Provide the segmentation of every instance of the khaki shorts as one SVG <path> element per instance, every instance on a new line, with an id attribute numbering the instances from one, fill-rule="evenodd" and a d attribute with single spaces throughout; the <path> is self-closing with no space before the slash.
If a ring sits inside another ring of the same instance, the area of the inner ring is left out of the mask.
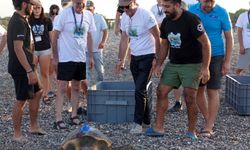
<path id="1" fill-rule="evenodd" d="M 241 69 L 247 69 L 250 65 L 250 48 L 247 48 L 245 52 L 245 54 L 241 55 L 243 54 L 239 54 L 238 62 L 236 68 Z"/>
<path id="2" fill-rule="evenodd" d="M 174 88 L 179 88 L 180 84 L 181 85 L 185 88 L 185 87 L 188 88 L 198 89 L 200 81 L 198 79 L 201 67 L 201 64 L 173 64 L 169 62 L 168 62 L 165 67 L 164 69 L 160 80 L 160 84 L 166 85 L 170 86 Z"/>

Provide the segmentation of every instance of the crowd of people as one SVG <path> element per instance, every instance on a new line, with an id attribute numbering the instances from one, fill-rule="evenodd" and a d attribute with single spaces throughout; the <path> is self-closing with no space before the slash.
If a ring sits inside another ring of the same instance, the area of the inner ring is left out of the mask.
<path id="1" fill-rule="evenodd" d="M 196 4 L 189 5 L 180 0 L 157 0 L 156 5 L 152 6 L 151 11 L 144 9 L 134 0 L 119 0 L 116 14 L 115 35 L 120 36 L 119 51 L 114 72 L 118 75 L 124 67 L 126 56 L 129 60 L 130 69 L 135 85 L 135 103 L 134 120 L 129 131 L 132 135 L 144 133 L 149 136 L 159 137 L 164 136 L 164 119 L 167 111 L 170 91 L 174 90 L 176 102 L 170 112 L 180 111 L 182 107 L 181 97 L 183 97 L 187 107 L 188 120 L 186 137 L 196 141 L 198 135 L 205 137 L 211 137 L 214 133 L 214 127 L 220 104 L 219 94 L 221 87 L 221 78 L 229 73 L 233 45 L 232 24 L 228 12 L 216 3 L 216 0 L 198 0 Z M 58 5 L 51 5 L 48 18 L 44 13 L 43 4 L 38 0 L 12 0 L 15 10 L 9 22 L 7 30 L 0 26 L 0 54 L 7 42 L 9 56 L 8 71 L 14 82 L 16 97 L 13 108 L 12 116 L 14 132 L 13 140 L 19 142 L 27 141 L 21 130 L 22 114 L 26 101 L 29 105 L 30 123 L 29 133 L 43 135 L 47 133 L 38 124 L 38 111 L 40 104 L 40 99 L 47 105 L 51 104 L 52 97 L 56 97 L 55 106 L 55 116 L 54 129 L 67 129 L 67 125 L 62 117 L 64 99 L 67 95 L 72 107 L 71 115 L 69 119 L 70 125 L 78 125 L 82 123 L 77 113 L 79 106 L 79 96 L 80 90 L 86 96 L 88 86 L 105 78 L 103 57 L 103 53 L 108 37 L 108 27 L 102 15 L 95 13 L 95 4 L 89 0 L 62 0 L 62 12 Z M 238 19 L 236 25 L 238 29 L 238 39 L 240 47 L 236 74 L 241 75 L 243 71 L 249 67 L 250 57 L 250 25 L 249 11 L 241 14 Z M 157 97 L 155 125 L 152 124 L 152 106 L 148 100 L 146 87 L 153 74 L 160 78 L 156 91 Z M 202 113 L 204 120 L 204 124 L 201 130 L 196 129 L 198 112 Z M 53 84 L 54 75 L 56 78 L 56 93 L 54 93 Z M 97 78 L 93 77 L 93 68 L 96 72 Z M 166 65 L 163 67 L 164 61 L 168 58 Z"/>

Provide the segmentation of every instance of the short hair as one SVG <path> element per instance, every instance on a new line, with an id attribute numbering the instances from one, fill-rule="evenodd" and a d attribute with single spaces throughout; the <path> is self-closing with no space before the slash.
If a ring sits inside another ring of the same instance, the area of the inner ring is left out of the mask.
<path id="1" fill-rule="evenodd" d="M 179 3 L 180 5 L 182 1 L 183 0 L 162 0 L 165 2 L 169 2 L 173 4 Z"/>
<path id="2" fill-rule="evenodd" d="M 14 10 L 21 10 L 22 2 L 30 3 L 29 2 L 31 1 L 29 0 L 12 0 L 14 8 L 16 9 Z"/>

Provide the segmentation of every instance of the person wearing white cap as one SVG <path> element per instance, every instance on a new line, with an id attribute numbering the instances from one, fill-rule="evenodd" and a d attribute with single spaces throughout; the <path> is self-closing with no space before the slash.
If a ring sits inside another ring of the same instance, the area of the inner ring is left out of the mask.
<path id="1" fill-rule="evenodd" d="M 32 12 L 34 4 L 40 5 L 40 1 L 30 0 L 12 0 L 15 10 L 16 10 L 10 20 L 8 26 L 7 35 L 7 39 L 9 54 L 8 72 L 10 73 L 14 81 L 16 96 L 16 100 L 13 107 L 12 117 L 14 129 L 13 140 L 19 142 L 27 142 L 27 139 L 23 135 L 21 131 L 21 125 L 23 109 L 27 100 L 29 100 L 30 127 L 29 131 L 31 134 L 42 135 L 47 134 L 39 127 L 38 120 L 38 112 L 40 100 L 43 90 L 40 88 L 35 70 L 34 71 L 33 57 L 33 53 L 31 47 L 31 33 L 30 28 L 26 19 Z"/>
<path id="2" fill-rule="evenodd" d="M 121 70 L 121 65 L 123 64 L 127 48 L 128 48 L 129 38 L 130 40 L 131 57 L 130 68 L 134 80 L 135 86 L 135 101 L 134 122 L 130 130 L 130 133 L 135 134 L 142 133 L 144 127 L 150 125 L 151 121 L 151 111 L 152 107 L 147 97 L 146 87 L 151 77 L 151 73 L 156 51 L 160 49 L 160 42 L 159 29 L 156 21 L 152 13 L 142 8 L 137 5 L 136 0 L 119 0 L 119 6 L 125 11 L 122 15 L 121 25 L 121 29 L 122 33 L 120 42 L 118 58 L 116 66 L 116 74 L 120 74 Z"/>

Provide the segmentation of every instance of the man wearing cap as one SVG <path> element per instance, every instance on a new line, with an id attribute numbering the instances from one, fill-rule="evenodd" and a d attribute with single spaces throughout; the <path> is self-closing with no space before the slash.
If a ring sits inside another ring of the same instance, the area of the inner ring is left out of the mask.
<path id="1" fill-rule="evenodd" d="M 93 42 L 93 54 L 94 62 L 94 67 L 97 73 L 97 81 L 103 81 L 104 79 L 104 72 L 103 53 L 103 49 L 105 46 L 108 36 L 108 28 L 106 22 L 101 14 L 94 13 L 95 9 L 94 3 L 91 1 L 87 1 L 87 10 L 91 11 L 94 17 L 96 27 L 96 31 L 92 32 Z M 87 81 L 90 81 L 91 83 L 95 82 L 91 80 L 94 80 L 92 76 L 93 76 L 92 73 L 91 74 L 88 68 L 87 69 Z M 87 66 L 88 64 L 88 51 L 87 53 Z"/>
<path id="2" fill-rule="evenodd" d="M 71 81 L 71 97 L 72 111 L 71 116 L 69 121 L 71 125 L 79 125 L 81 122 L 77 114 L 78 103 L 80 84 L 80 80 L 85 80 L 86 76 L 86 53 L 87 47 L 89 52 L 89 66 L 90 70 L 93 66 L 93 52 L 92 36 L 91 32 L 96 30 L 93 16 L 91 12 L 85 10 L 86 2 L 88 0 L 72 0 L 72 6 L 66 8 L 57 16 L 57 20 L 54 25 L 54 31 L 55 29 L 54 37 L 52 41 L 54 59 L 55 63 L 58 63 L 58 69 L 57 79 L 59 80 L 57 93 L 56 98 L 56 117 L 55 128 L 60 129 L 65 129 L 66 125 L 62 119 L 62 112 L 64 96 L 66 94 L 68 82 Z"/>
<path id="3" fill-rule="evenodd" d="M 13 122 L 14 130 L 13 140 L 19 142 L 26 142 L 27 140 L 22 134 L 21 129 L 21 125 L 23 109 L 27 100 L 29 100 L 30 127 L 29 132 L 32 134 L 42 135 L 46 133 L 39 127 L 37 119 L 38 115 L 39 103 L 42 93 L 42 91 L 38 84 L 37 76 L 34 69 L 33 58 L 33 53 L 31 47 L 31 33 L 30 28 L 27 21 L 27 16 L 31 14 L 33 9 L 33 4 L 40 5 L 40 2 L 36 0 L 12 0 L 14 7 L 16 11 L 11 18 L 8 25 L 7 35 L 7 39 L 9 54 L 8 72 L 10 73 L 14 81 L 16 96 L 16 100 L 13 107 L 12 118 Z"/>
<path id="4" fill-rule="evenodd" d="M 136 4 L 136 0 L 119 0 L 119 5 L 124 11 L 121 22 L 121 28 L 122 32 L 119 51 L 118 58 L 116 66 L 116 74 L 119 74 L 121 71 L 121 66 L 123 63 L 126 52 L 128 44 L 130 38 L 131 59 L 130 68 L 134 81 L 135 87 L 135 103 L 134 122 L 130 130 L 130 133 L 135 134 L 142 133 L 143 127 L 150 125 L 151 121 L 151 109 L 152 107 L 148 101 L 146 89 L 147 84 L 151 78 L 151 74 L 152 64 L 155 57 L 155 53 L 160 47 L 160 42 L 159 31 L 157 23 L 152 13 L 140 7 Z"/>

